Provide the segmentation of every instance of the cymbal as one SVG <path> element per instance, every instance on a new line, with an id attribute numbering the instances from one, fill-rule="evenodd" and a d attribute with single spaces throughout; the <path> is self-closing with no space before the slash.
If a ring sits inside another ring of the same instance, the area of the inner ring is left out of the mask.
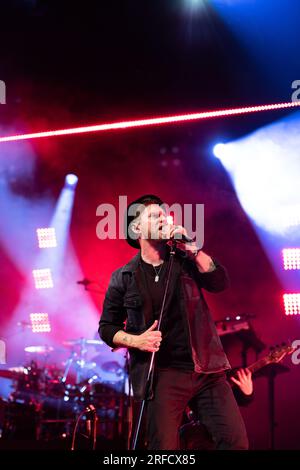
<path id="1" fill-rule="evenodd" d="M 86 369 L 94 369 L 97 367 L 97 363 L 92 361 L 87 361 L 79 359 L 72 362 L 72 363 L 75 368 Z M 64 361 L 61 365 L 66 366 L 68 363 L 68 361 Z"/>
<path id="2" fill-rule="evenodd" d="M 84 346 L 88 345 L 91 346 L 103 345 L 104 344 L 103 341 L 99 340 L 91 339 L 80 338 L 80 339 L 69 340 L 63 341 L 63 344 L 67 346 L 81 345 Z"/>
<path id="3" fill-rule="evenodd" d="M 28 346 L 26 347 L 25 347 L 24 351 L 30 353 L 47 354 L 53 351 L 54 349 L 53 347 L 49 346 Z"/>

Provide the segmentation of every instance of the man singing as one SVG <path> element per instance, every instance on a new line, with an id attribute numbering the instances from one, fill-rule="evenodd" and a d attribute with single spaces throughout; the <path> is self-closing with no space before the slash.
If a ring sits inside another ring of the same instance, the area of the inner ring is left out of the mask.
<path id="1" fill-rule="evenodd" d="M 165 235 L 167 226 L 170 240 L 176 234 L 188 235 L 184 228 L 168 224 L 162 200 L 154 195 L 145 195 L 133 202 L 127 209 L 127 215 L 132 207 L 136 208 L 135 215 L 127 217 L 127 240 L 130 245 L 139 249 L 139 253 L 127 264 L 113 273 L 105 297 L 99 329 L 100 336 L 111 347 L 127 347 L 130 354 L 130 372 L 134 396 L 137 400 L 143 398 L 151 354 L 155 352 L 155 365 L 152 392 L 147 402 L 146 417 L 146 433 L 149 450 L 179 450 L 179 430 L 187 404 L 193 409 L 214 440 L 216 449 L 248 449 L 248 441 L 244 424 L 230 386 L 225 377 L 230 365 L 221 345 L 214 323 L 202 293 L 202 289 L 215 293 L 223 291 L 229 285 L 226 271 L 217 261 L 198 249 L 195 243 L 180 243 L 176 252 L 160 331 L 157 331 L 157 320 L 160 312 L 166 279 L 170 248 Z"/>

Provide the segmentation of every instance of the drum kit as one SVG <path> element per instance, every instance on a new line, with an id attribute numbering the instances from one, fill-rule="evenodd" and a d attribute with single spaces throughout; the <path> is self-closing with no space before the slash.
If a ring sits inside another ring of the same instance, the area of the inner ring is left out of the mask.
<path id="1" fill-rule="evenodd" d="M 10 379 L 13 383 L 12 392 L 6 401 L 5 407 L 4 420 L 0 429 L 3 439 L 30 439 L 46 441 L 57 439 L 66 439 L 71 437 L 77 419 L 87 407 L 93 405 L 97 414 L 97 435 L 109 440 L 119 438 L 124 432 L 123 425 L 124 407 L 129 402 L 128 395 L 128 377 L 124 365 L 125 359 L 115 352 L 113 360 L 103 361 L 104 357 L 111 359 L 101 351 L 103 341 L 96 339 L 80 338 L 63 342 L 63 348 L 57 349 L 50 346 L 26 346 L 25 351 L 29 358 L 29 362 L 24 366 L 5 369 L 0 369 L 0 378 Z M 67 359 L 58 366 L 50 360 L 59 353 L 68 351 Z M 90 352 L 94 347 L 98 354 L 90 359 Z"/>

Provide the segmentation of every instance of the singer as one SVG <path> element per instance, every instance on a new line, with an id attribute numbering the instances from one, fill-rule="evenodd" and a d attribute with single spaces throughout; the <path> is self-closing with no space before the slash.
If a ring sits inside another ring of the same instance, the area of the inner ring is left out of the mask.
<path id="1" fill-rule="evenodd" d="M 184 228 L 168 224 L 167 216 L 162 208 L 163 201 L 155 195 L 144 195 L 127 207 L 127 216 L 131 205 L 139 205 L 136 213 L 127 219 L 126 231 L 128 244 L 140 250 L 138 254 L 127 264 L 113 273 L 105 297 L 99 328 L 100 337 L 111 347 L 128 347 L 130 355 L 130 372 L 135 400 L 142 400 L 151 353 L 155 352 L 155 364 L 152 391 L 147 402 L 146 413 L 146 437 L 148 450 L 179 450 L 179 429 L 187 404 L 213 437 L 216 449 L 248 449 L 248 441 L 244 423 L 231 389 L 225 377 L 230 365 L 221 345 L 214 323 L 201 289 L 216 293 L 223 291 L 228 286 L 228 278 L 224 267 L 197 247 L 189 238 Z M 171 239 L 180 232 L 184 237 L 178 242 L 160 331 L 157 331 L 157 320 L 162 302 L 170 250 L 169 241 L 165 236 L 167 224 Z"/>

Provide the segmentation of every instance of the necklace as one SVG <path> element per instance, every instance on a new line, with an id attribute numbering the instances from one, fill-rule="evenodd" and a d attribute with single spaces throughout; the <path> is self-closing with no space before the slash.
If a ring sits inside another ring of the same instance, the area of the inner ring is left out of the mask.
<path id="1" fill-rule="evenodd" d="M 155 273 L 156 274 L 155 277 L 154 281 L 157 283 L 159 280 L 159 275 L 163 266 L 164 263 L 162 263 L 159 268 L 158 271 L 157 271 L 155 266 L 153 266 Z"/>

